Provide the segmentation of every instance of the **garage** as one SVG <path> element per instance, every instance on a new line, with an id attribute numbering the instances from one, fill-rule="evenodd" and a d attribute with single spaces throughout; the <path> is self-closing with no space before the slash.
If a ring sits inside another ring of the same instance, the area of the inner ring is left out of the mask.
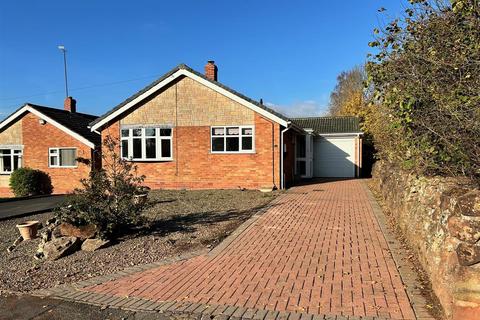
<path id="1" fill-rule="evenodd" d="M 295 149 L 300 150 L 306 149 L 306 152 L 301 152 L 296 154 L 297 168 L 304 168 L 306 169 L 295 173 L 302 178 L 321 177 L 327 177 L 352 178 L 360 176 L 361 162 L 361 153 L 362 133 L 359 126 L 359 118 L 350 116 L 343 116 L 339 117 L 319 117 L 297 118 L 293 121 L 309 133 L 303 137 L 297 137 L 297 146 L 301 146 L 300 141 L 307 146 Z"/>
<path id="2" fill-rule="evenodd" d="M 313 172 L 313 177 L 355 177 L 355 137 L 321 137 L 314 137 Z"/>

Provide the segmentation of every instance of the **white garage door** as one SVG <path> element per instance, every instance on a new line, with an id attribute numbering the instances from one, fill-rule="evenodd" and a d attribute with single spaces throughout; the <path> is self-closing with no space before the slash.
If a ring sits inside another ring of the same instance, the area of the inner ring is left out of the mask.
<path id="1" fill-rule="evenodd" d="M 314 141 L 313 172 L 315 177 L 355 177 L 355 138 L 351 137 L 344 138 L 338 137 L 317 137 Z"/>

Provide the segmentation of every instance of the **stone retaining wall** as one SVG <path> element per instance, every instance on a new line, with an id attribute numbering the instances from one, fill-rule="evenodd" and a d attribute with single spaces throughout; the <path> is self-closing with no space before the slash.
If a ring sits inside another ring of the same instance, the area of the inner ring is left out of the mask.
<path id="1" fill-rule="evenodd" d="M 422 266 L 429 273 L 434 291 L 444 308 L 447 315 L 452 319 L 480 319 L 480 190 L 474 186 L 461 179 L 443 178 L 439 177 L 427 178 L 403 172 L 384 162 L 377 162 L 373 170 L 375 185 L 383 198 L 387 209 L 392 213 L 410 245 L 417 253 Z"/>

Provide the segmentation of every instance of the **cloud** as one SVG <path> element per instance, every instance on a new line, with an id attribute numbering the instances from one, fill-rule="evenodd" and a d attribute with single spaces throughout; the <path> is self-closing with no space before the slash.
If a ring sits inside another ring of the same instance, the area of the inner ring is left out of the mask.
<path id="1" fill-rule="evenodd" d="M 303 117 L 322 116 L 326 115 L 328 107 L 327 105 L 321 104 L 317 101 L 311 100 L 305 100 L 307 101 L 298 102 L 288 105 L 280 105 L 268 102 L 265 103 L 266 106 L 275 110 L 289 117 Z"/>

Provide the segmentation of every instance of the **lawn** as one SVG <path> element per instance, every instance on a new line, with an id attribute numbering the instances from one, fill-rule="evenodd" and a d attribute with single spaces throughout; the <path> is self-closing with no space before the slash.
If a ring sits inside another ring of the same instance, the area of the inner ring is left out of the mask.
<path id="1" fill-rule="evenodd" d="M 21 243 L 14 252 L 8 253 L 5 249 L 19 236 L 15 225 L 27 218 L 0 221 L 0 287 L 0 293 L 23 292 L 79 281 L 95 276 L 112 273 L 135 265 L 149 263 L 189 252 L 207 250 L 215 246 L 257 211 L 268 204 L 278 193 L 262 193 L 258 191 L 222 190 L 175 191 L 152 191 L 149 196 L 149 202 L 153 205 L 143 213 L 149 223 L 126 236 L 110 247 L 94 252 L 80 251 L 59 260 L 40 262 L 32 259 L 40 240 L 37 239 Z M 44 223 L 53 213 L 45 213 L 28 217 L 28 220 L 36 219 Z"/>

